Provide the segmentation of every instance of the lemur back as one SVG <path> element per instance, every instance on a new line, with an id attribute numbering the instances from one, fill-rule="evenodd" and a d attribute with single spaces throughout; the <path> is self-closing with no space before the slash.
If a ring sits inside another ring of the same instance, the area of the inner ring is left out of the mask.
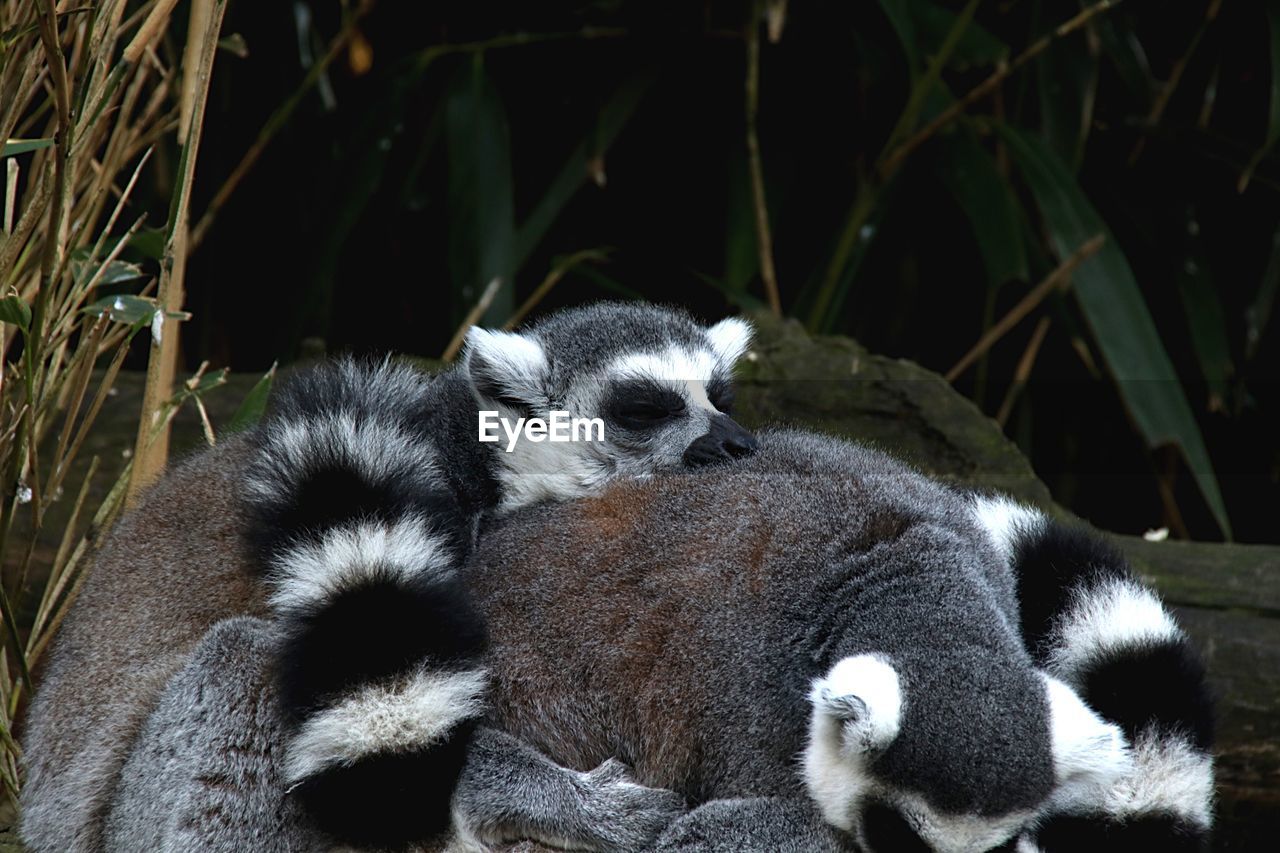
<path id="1" fill-rule="evenodd" d="M 1132 697 L 1125 715 L 1100 715 L 1079 698 L 1104 703 L 1079 674 L 1047 661 L 1067 641 L 1044 637 L 1043 618 L 1084 645 L 1072 659 L 1090 660 L 1088 631 L 1072 631 L 1072 603 L 1088 602 L 1072 577 L 1040 579 L 1023 555 L 1055 527 L 1035 511 L 992 512 L 1006 503 L 955 493 L 875 451 L 811 435 L 774 432 L 761 437 L 761 453 L 728 469 L 616 485 L 599 498 L 522 512 L 487 531 L 472 566 L 474 587 L 492 628 L 497 723 L 570 766 L 591 766 L 601 755 L 616 755 L 636 767 L 639 781 L 673 788 L 698 801 L 734 797 L 811 797 L 830 824 L 849 831 L 868 850 L 982 850 L 1016 842 L 1033 850 L 1035 827 L 1045 824 L 1044 849 L 1071 850 L 1070 839 L 1170 814 L 1186 821 L 1160 838 L 1202 837 L 1213 777 L 1201 766 L 1170 763 L 1187 753 L 1174 738 L 1168 758 L 1147 759 L 1134 745 L 1144 714 L 1198 728 L 1204 709 L 1182 705 L 1165 713 Z M 1096 571 L 1130 585 L 1131 597 L 1168 620 L 1156 600 L 1113 561 L 1075 574 L 1094 584 Z M 1196 789 L 1183 799 L 1142 785 L 1136 775 L 1163 767 L 1171 776 L 1166 789 Z M 1203 680 L 1193 674 L 1165 692 L 1204 698 Z M 1063 586 L 1058 607 L 1027 590 Z M 1038 559 L 1080 558 L 1048 542 Z M 1120 635 L 1106 654 L 1132 660 Z M 1166 641 L 1142 623 L 1138 640 Z M 1186 662 L 1189 652 L 1180 646 L 1171 657 Z"/>
<path id="2" fill-rule="evenodd" d="M 260 426 L 175 470 L 111 536 L 56 642 L 48 677 L 31 709 L 28 745 L 32 784 L 24 794 L 24 837 L 34 849 L 94 849 L 105 802 L 142 718 L 192 646 L 218 619 L 260 613 L 278 627 L 278 682 L 287 722 L 285 781 L 321 829 L 344 843 L 396 847 L 441 837 L 451 822 L 450 797 L 482 706 L 484 629 L 456 572 L 471 549 L 479 513 L 590 494 L 611 480 L 750 454 L 755 439 L 725 415 L 733 364 L 750 341 L 750 329 L 734 318 L 705 329 L 679 311 L 621 303 L 562 312 L 520 333 L 471 330 L 462 366 L 435 379 L 393 363 L 340 362 L 304 372 L 280 389 Z M 507 449 L 477 441 L 477 413 L 490 408 L 510 420 L 560 411 L 609 423 L 605 440 L 555 444 L 522 439 Z M 62 737 L 68 730 L 102 723 L 104 732 Z M 123 673 L 131 683 L 107 697 L 107 686 Z M 131 555 L 131 533 L 148 551 Z"/>

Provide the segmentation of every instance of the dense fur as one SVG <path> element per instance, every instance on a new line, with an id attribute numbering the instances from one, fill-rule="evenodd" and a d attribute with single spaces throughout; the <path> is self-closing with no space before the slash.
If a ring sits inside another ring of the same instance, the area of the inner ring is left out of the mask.
<path id="1" fill-rule="evenodd" d="M 1113 547 L 1080 529 L 1066 526 L 1023 507 L 1013 514 L 992 511 L 1003 499 L 976 498 L 975 513 L 980 517 L 1014 519 L 1013 523 L 992 525 L 993 537 L 1006 542 L 1017 582 L 1024 641 L 1040 665 L 1072 686 L 1095 711 L 1121 727 L 1132 746 L 1133 768 L 1115 785 L 1097 796 L 1061 797 L 1042 820 L 1034 842 L 1043 851 L 1139 849 L 1151 845 L 1170 850 L 1206 849 L 1212 824 L 1213 772 L 1212 760 L 1213 714 L 1203 666 L 1186 636 L 1156 596 L 1136 579 L 1123 556 Z"/>
<path id="2" fill-rule="evenodd" d="M 181 717 L 162 703 L 199 643 L 222 620 L 245 615 L 263 616 L 273 631 L 272 704 L 283 710 L 280 781 L 330 839 L 393 848 L 444 837 L 451 820 L 450 798 L 484 705 L 484 627 L 456 573 L 471 550 L 479 513 L 593 493 L 616 477 L 640 477 L 684 464 L 687 447 L 714 432 L 719 452 L 698 463 L 750 453 L 755 440 L 740 428 L 729 432 L 707 389 L 724 389 L 751 335 L 748 325 L 732 318 L 706 330 L 679 311 L 636 305 L 604 305 L 557 314 L 521 333 L 471 331 L 462 367 L 433 380 L 396 364 L 344 361 L 302 372 L 281 388 L 260 426 L 177 469 L 127 518 L 105 546 L 52 652 L 48 674 L 31 710 L 27 744 L 31 781 L 24 794 L 23 836 L 35 850 L 91 850 L 100 847 L 122 766 L 148 750 Z M 601 416 L 617 427 L 604 442 L 561 444 L 520 441 L 510 453 L 476 440 L 479 409 L 496 409 L 513 416 L 564 410 L 577 417 Z M 136 740 L 153 713 L 166 722 L 141 745 Z M 633 424 L 629 407 L 649 406 Z"/>
<path id="3" fill-rule="evenodd" d="M 1168 713 L 1162 704 L 1173 693 L 1192 698 L 1174 730 L 1192 733 L 1200 727 L 1205 685 L 1190 655 L 1149 702 L 1134 694 L 1125 712 L 1089 688 L 1088 674 L 1141 648 L 1164 648 L 1172 620 L 1124 566 L 1090 537 L 1053 539 L 1054 526 L 1032 509 L 960 495 L 871 450 L 801 434 L 769 434 L 758 456 L 727 469 L 615 486 L 598 499 L 522 513 L 489 531 L 473 565 L 474 582 L 493 627 L 493 670 L 502 701 L 493 711 L 495 721 L 559 761 L 582 768 L 613 754 L 635 766 L 640 781 L 680 791 L 696 803 L 739 797 L 735 821 L 769 827 L 767 811 L 812 796 L 830 824 L 871 850 L 1071 849 L 1078 837 L 1155 837 L 1178 843 L 1207 807 L 1206 768 L 1192 751 L 1172 752 L 1143 734 Z M 1106 558 L 1091 561 L 1141 603 L 1140 620 L 1128 623 L 1120 613 L 1102 643 L 1077 643 L 1099 588 L 1076 589 L 1079 572 L 1059 573 L 1063 562 L 1081 558 L 1082 541 Z M 768 849 L 819 849 L 795 837 Z M 1160 811 L 1180 784 L 1190 800 Z M 686 836 L 701 808 L 671 831 Z"/>
<path id="4" fill-rule="evenodd" d="M 674 475 L 643 484 L 619 484 L 602 497 L 562 508 L 534 509 L 486 536 L 473 581 L 492 620 L 494 677 L 504 701 L 493 710 L 496 722 L 562 762 L 582 768 L 614 755 L 634 766 L 641 781 L 681 792 L 696 802 L 741 797 L 804 797 L 805 787 L 796 758 L 805 754 L 810 730 L 804 709 L 811 690 L 852 656 L 877 655 L 890 662 L 902 685 L 900 730 L 863 767 L 865 789 L 849 790 L 841 778 L 828 793 L 842 801 L 820 803 L 829 820 L 857 832 L 866 801 L 888 802 L 941 825 L 945 815 L 968 815 L 1008 838 L 1048 796 L 1055 783 L 1047 691 L 1017 633 L 1016 615 L 985 577 L 999 573 L 1001 559 L 958 495 L 874 451 L 811 436 L 781 433 L 752 460 L 697 476 Z M 826 747 L 810 741 L 810 756 Z"/>
<path id="5" fill-rule="evenodd" d="M 241 539 L 244 521 L 236 498 L 238 479 L 252 451 L 246 438 L 221 441 L 216 453 L 205 453 L 178 466 L 150 492 L 104 541 L 47 657 L 22 735 L 27 774 L 22 794 L 21 835 L 32 851 L 96 851 L 104 848 L 103 832 L 124 765 L 138 744 L 140 733 L 171 679 L 190 662 L 194 651 L 218 622 L 237 616 L 268 614 L 266 599 L 253 578 Z"/>

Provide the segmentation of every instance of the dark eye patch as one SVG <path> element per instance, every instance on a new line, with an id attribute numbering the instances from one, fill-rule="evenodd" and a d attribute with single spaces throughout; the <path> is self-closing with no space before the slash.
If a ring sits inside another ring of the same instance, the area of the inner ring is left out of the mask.
<path id="1" fill-rule="evenodd" d="M 636 380 L 618 383 L 612 392 L 607 410 L 611 419 L 624 428 L 633 429 L 644 429 L 655 428 L 684 413 L 686 406 L 682 397 L 674 391 L 652 382 Z"/>
<path id="2" fill-rule="evenodd" d="M 725 414 L 731 414 L 735 401 L 735 390 L 731 380 L 721 377 L 715 377 L 707 384 L 706 390 L 709 401 L 716 409 Z"/>

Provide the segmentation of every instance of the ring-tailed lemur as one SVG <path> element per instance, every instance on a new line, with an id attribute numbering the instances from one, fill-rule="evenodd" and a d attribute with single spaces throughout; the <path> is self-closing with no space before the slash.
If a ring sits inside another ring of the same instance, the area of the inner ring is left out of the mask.
<path id="1" fill-rule="evenodd" d="M 750 830 L 807 794 L 826 821 L 870 851 L 1127 850 L 1146 839 L 1162 850 L 1201 845 L 1211 824 L 1212 776 L 1208 695 L 1196 656 L 1158 599 L 1134 578 L 1119 555 L 1093 538 L 1002 499 L 971 496 L 946 488 L 871 450 L 810 435 L 767 432 L 754 458 L 698 477 L 676 475 L 614 486 L 598 498 L 516 514 L 486 533 L 472 565 L 472 587 L 493 626 L 494 722 L 564 764 L 582 767 L 614 754 L 633 766 L 640 782 L 671 788 L 697 802 L 730 798 L 678 821 L 658 849 L 759 849 Z M 770 849 L 815 849 L 812 834 L 770 845 Z M 832 850 L 842 843 L 837 834 L 821 843 Z"/>
<path id="2" fill-rule="evenodd" d="M 750 327 L 733 317 L 705 329 L 677 310 L 615 303 L 562 312 L 519 332 L 470 331 L 462 366 L 433 379 L 391 363 L 340 362 L 300 374 L 279 390 L 265 419 L 246 437 L 228 441 L 171 475 L 110 537 L 53 647 L 43 684 L 29 714 L 23 838 L 33 850 L 96 850 L 122 768 L 160 695 L 219 621 L 246 615 L 268 617 L 280 633 L 274 649 L 286 719 L 284 782 L 326 833 L 348 843 L 391 847 L 439 836 L 450 822 L 450 796 L 484 705 L 483 627 L 455 570 L 470 551 L 480 513 L 591 494 L 609 481 L 749 455 L 756 440 L 728 417 L 732 367 L 750 342 Z M 511 422 L 556 411 L 604 421 L 603 437 L 575 442 L 538 441 L 531 431 L 511 447 L 479 441 L 479 411 L 492 409 Z M 615 773 L 573 783 L 623 791 Z M 506 817 L 523 826 L 529 817 L 513 809 Z"/>

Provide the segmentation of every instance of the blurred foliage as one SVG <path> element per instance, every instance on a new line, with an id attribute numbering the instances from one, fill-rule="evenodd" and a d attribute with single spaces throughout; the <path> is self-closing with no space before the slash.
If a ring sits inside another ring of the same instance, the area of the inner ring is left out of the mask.
<path id="1" fill-rule="evenodd" d="M 232 0 L 215 78 L 193 211 L 215 201 L 189 280 L 187 358 L 258 370 L 322 341 L 331 349 L 392 349 L 436 357 L 484 295 L 483 322 L 499 325 L 531 308 L 537 312 L 589 299 L 639 297 L 682 304 L 706 316 L 767 305 L 759 236 L 767 232 L 782 310 L 817 332 L 851 333 L 869 347 L 946 372 L 1029 293 L 1037 295 L 1005 333 L 990 335 L 955 385 L 1003 423 L 1062 501 L 1103 526 L 1131 531 L 1168 525 L 1176 536 L 1275 541 L 1280 505 L 1280 397 L 1274 384 L 1278 338 L 1271 321 L 1280 274 L 1280 12 L 1274 4 L 1144 0 L 933 0 L 656 2 L 636 0 L 440 3 Z M 759 145 L 759 187 L 747 139 L 752 108 Z M 227 187 L 245 151 L 256 150 L 246 177 Z M 752 40 L 759 50 L 758 87 L 747 86 Z M 1065 286 L 1034 289 L 1066 264 Z"/>

